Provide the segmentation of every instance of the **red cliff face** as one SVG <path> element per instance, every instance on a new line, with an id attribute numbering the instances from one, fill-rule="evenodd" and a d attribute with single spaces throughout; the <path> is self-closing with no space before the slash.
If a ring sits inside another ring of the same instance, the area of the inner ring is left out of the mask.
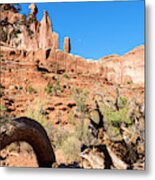
<path id="1" fill-rule="evenodd" d="M 122 84 L 128 84 L 132 83 L 139 84 L 144 84 L 144 47 L 143 45 L 134 49 L 128 53 L 123 56 L 114 55 L 105 57 L 100 59 L 99 61 L 101 65 L 101 69 L 104 77 L 105 75 L 109 82 L 110 81 Z"/>
<path id="2" fill-rule="evenodd" d="M 144 50 L 144 46 L 142 46 L 144 45 L 140 46 L 134 49 L 125 55 L 124 56 L 124 74 L 127 76 L 131 77 L 132 81 L 137 84 L 144 84 L 144 70 L 145 66 L 144 68 L 145 63 Z"/>
<path id="3" fill-rule="evenodd" d="M 138 84 L 144 86 L 144 46 L 140 46 L 131 51 L 125 55 L 123 56 L 114 55 L 105 57 L 97 61 L 91 60 L 87 60 L 79 56 L 67 53 L 62 51 L 58 49 L 54 49 L 48 48 L 40 49 L 36 51 L 31 51 L 12 49 L 7 48 L 9 47 L 2 46 L 1 49 L 2 54 L 6 54 L 5 55 L 8 59 L 13 58 L 18 59 L 16 58 L 20 58 L 20 61 L 34 62 L 39 62 L 46 68 L 51 72 L 54 67 L 56 63 L 60 70 L 62 70 L 68 72 L 72 72 L 77 74 L 81 74 L 94 75 L 97 77 L 101 77 L 108 82 L 114 84 L 120 84 L 124 85 L 131 84 Z"/>

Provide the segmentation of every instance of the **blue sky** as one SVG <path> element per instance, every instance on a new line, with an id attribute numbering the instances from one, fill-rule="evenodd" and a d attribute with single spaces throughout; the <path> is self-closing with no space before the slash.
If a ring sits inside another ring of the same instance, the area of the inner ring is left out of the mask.
<path id="1" fill-rule="evenodd" d="M 38 9 L 38 13 L 37 18 L 39 21 L 42 19 L 44 10 L 47 10 L 52 21 L 53 30 L 59 34 L 60 40 L 60 49 L 63 49 L 63 38 L 68 35 L 71 39 L 71 53 L 76 54 L 88 59 L 98 59 L 104 56 L 112 54 L 117 54 L 122 55 L 137 46 L 144 44 L 144 1 L 137 0 L 139 1 L 109 2 L 77 2 L 69 3 L 71 2 L 57 3 L 36 3 Z M 21 4 L 22 9 L 22 13 L 28 14 L 30 10 L 28 9 L 29 3 L 25 4 Z"/>

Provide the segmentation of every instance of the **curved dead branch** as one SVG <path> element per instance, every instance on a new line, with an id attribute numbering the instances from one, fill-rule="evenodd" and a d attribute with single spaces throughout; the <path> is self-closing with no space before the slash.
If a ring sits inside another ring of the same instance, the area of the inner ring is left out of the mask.
<path id="1" fill-rule="evenodd" d="M 2 125 L 1 124 L 0 135 L 0 150 L 4 149 L 7 146 L 14 142 L 19 141 L 24 141 L 30 144 L 35 152 L 39 167 L 51 167 L 54 162 L 56 161 L 55 159 L 55 155 L 49 139 L 46 132 L 42 126 L 37 122 L 36 121 L 26 117 L 21 117 L 12 120 Z"/>

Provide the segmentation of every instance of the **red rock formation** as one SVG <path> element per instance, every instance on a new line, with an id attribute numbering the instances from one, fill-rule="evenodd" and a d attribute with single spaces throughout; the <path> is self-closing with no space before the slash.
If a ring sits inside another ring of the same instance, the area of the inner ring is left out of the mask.
<path id="1" fill-rule="evenodd" d="M 144 47 L 143 45 L 135 48 L 131 51 L 125 55 L 124 56 L 124 63 L 123 61 L 124 69 L 124 76 L 127 76 L 131 78 L 134 83 L 139 84 L 144 84 L 144 65 L 145 61 L 144 52 Z"/>
<path id="2" fill-rule="evenodd" d="M 1 49 L 5 51 L 20 50 L 25 50 L 30 52 L 28 53 L 20 54 L 20 59 L 27 59 L 27 61 L 39 62 L 48 69 L 55 68 L 56 63 L 62 71 L 73 72 L 99 76 L 111 83 L 126 84 L 134 83 L 139 84 L 144 84 L 144 46 L 140 46 L 131 51 L 123 56 L 116 55 L 112 55 L 101 58 L 99 61 L 87 61 L 82 57 L 70 54 L 71 45 L 70 44 L 70 38 L 65 36 L 64 41 L 64 51 L 59 50 L 59 35 L 55 32 L 52 31 L 52 23 L 49 16 L 46 10 L 40 23 L 35 19 L 37 12 L 37 7 L 33 4 L 30 5 L 31 12 L 28 18 L 26 19 L 20 14 L 7 10 L 2 11 L 0 19 L 3 24 L 2 29 L 2 33 L 4 30 L 7 35 L 7 39 L 1 39 Z M 20 32 L 17 25 L 17 28 L 16 26 L 17 23 L 20 27 Z M 29 28 L 27 26 L 26 26 L 28 22 Z M 10 58 L 7 54 L 8 58 Z"/>
<path id="3" fill-rule="evenodd" d="M 56 32 L 52 32 L 52 23 L 48 14 L 45 10 L 44 15 L 40 23 L 36 19 L 36 17 L 38 10 L 36 5 L 32 3 L 29 7 L 31 11 L 28 17 L 26 17 L 20 14 L 7 10 L 2 11 L 1 14 L 0 21 L 3 22 L 4 26 L 2 27 L 1 38 L 2 36 L 1 41 L 11 48 L 22 49 L 24 49 L 28 51 L 35 51 L 39 49 L 51 48 L 52 49 L 58 49 L 59 47 L 59 37 L 57 33 Z M 4 34 L 5 36 L 2 35 Z"/>
<path id="4" fill-rule="evenodd" d="M 134 49 L 128 53 L 123 56 L 113 55 L 104 57 L 99 60 L 100 64 L 101 74 L 109 80 L 107 81 L 110 81 L 114 83 L 126 84 L 133 83 L 140 84 L 144 84 L 144 47 L 143 45 Z"/>
<path id="5" fill-rule="evenodd" d="M 39 48 L 47 48 L 51 47 L 51 49 L 53 44 L 52 41 L 52 24 L 47 12 L 48 11 L 44 11 L 44 15 L 41 21 L 40 30 L 39 44 Z"/>
<path id="6" fill-rule="evenodd" d="M 70 38 L 69 37 L 65 37 L 64 40 L 64 52 L 69 53 L 70 53 L 70 48 L 71 50 L 70 43 Z"/>

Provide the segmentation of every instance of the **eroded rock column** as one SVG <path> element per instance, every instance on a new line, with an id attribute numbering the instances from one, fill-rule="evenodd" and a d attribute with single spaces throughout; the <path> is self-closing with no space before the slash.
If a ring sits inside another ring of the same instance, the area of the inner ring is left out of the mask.
<path id="1" fill-rule="evenodd" d="M 70 43 L 70 38 L 69 37 L 65 37 L 64 40 L 64 52 L 69 53 L 70 53 L 71 48 Z"/>

